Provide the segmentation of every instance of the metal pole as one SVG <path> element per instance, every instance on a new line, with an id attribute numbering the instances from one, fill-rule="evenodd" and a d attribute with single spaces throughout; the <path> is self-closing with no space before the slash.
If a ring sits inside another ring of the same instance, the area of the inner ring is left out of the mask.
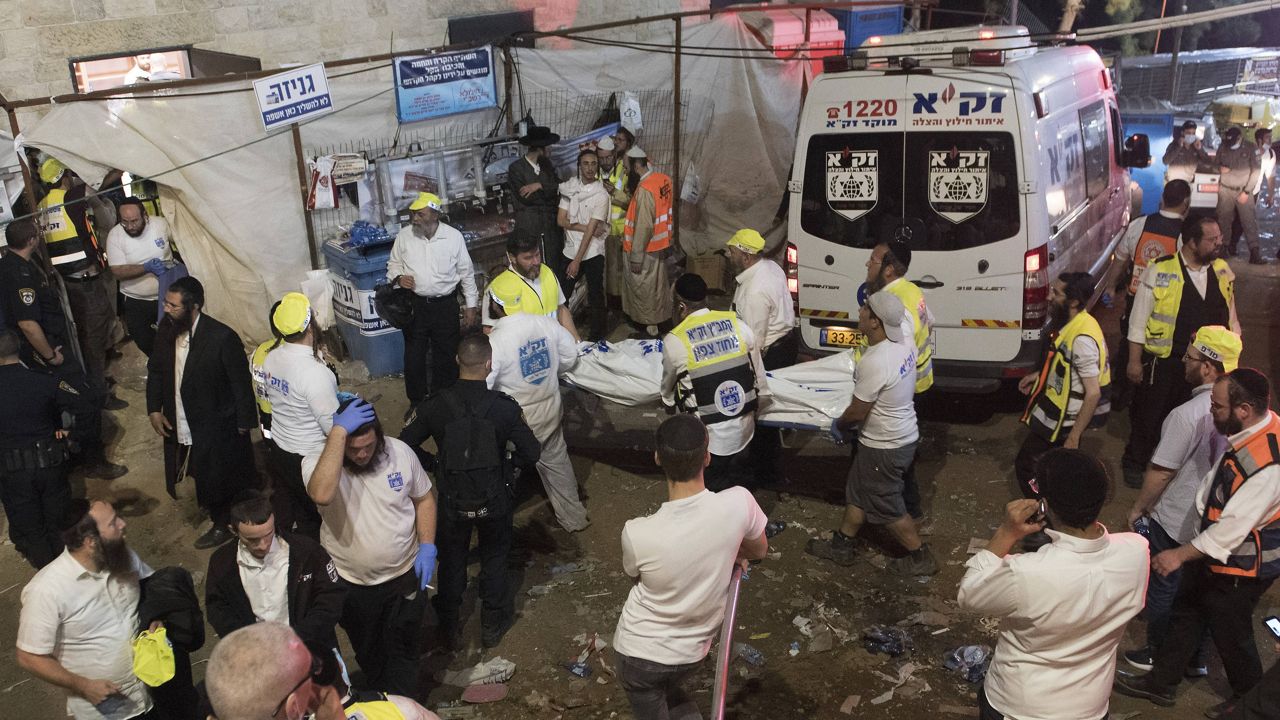
<path id="1" fill-rule="evenodd" d="M 28 166 L 25 153 L 19 153 L 18 157 L 24 182 L 24 196 L 28 205 L 28 212 L 35 213 L 37 202 L 34 192 L 34 182 L 31 170 Z M 19 124 L 15 110 L 1 94 L 0 101 L 3 105 L 7 113 L 12 135 L 15 139 L 19 136 L 20 132 Z"/>
<path id="2" fill-rule="evenodd" d="M 673 65 L 674 85 L 673 120 L 673 166 L 671 175 L 673 191 L 675 195 L 672 199 L 672 211 L 673 215 L 672 228 L 674 239 L 678 246 L 680 238 L 681 172 L 682 157 L 681 152 L 681 121 L 682 99 L 681 81 L 682 37 L 682 18 L 675 17 L 675 45 Z"/>
<path id="3" fill-rule="evenodd" d="M 1010 14 L 1009 25 L 1017 25 L 1018 14 L 1019 10 L 1019 0 L 1012 0 Z"/>
<path id="4" fill-rule="evenodd" d="M 1178 105 L 1178 87 L 1180 83 L 1180 67 L 1178 63 L 1182 40 L 1183 28 L 1180 26 L 1176 28 L 1175 27 L 1171 61 L 1169 100 L 1173 105 Z M 1185 3 L 1178 8 L 1179 14 L 1185 14 L 1187 9 Z"/>
<path id="5" fill-rule="evenodd" d="M 732 646 L 732 636 L 735 625 L 740 586 L 743 572 L 741 566 L 735 563 L 731 577 L 717 655 L 711 711 L 711 720 L 723 720 L 727 695 L 728 667 L 733 655 Z"/>
<path id="6" fill-rule="evenodd" d="M 307 207 L 307 200 L 309 192 L 309 181 L 300 133 L 298 126 L 295 122 L 291 127 L 291 132 L 294 148 L 299 179 L 303 214 L 306 230 L 308 252 L 312 270 L 319 269 L 319 261 L 313 221 L 310 211 Z"/>

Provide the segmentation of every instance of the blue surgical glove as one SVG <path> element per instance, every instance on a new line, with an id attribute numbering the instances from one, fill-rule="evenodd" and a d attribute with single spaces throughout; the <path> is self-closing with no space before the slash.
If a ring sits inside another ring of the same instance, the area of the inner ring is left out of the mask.
<path id="1" fill-rule="evenodd" d="M 376 417 L 373 406 L 362 399 L 351 403 L 344 409 L 333 415 L 333 424 L 346 430 L 348 434 L 354 433 L 359 428 L 374 421 Z"/>
<path id="2" fill-rule="evenodd" d="M 144 263 L 143 267 L 145 271 L 154 275 L 158 276 L 164 273 L 166 269 L 164 261 L 159 258 L 152 258 Z"/>
<path id="3" fill-rule="evenodd" d="M 839 444 L 844 444 L 848 441 L 848 437 L 845 432 L 842 431 L 840 425 L 840 418 L 834 418 L 830 427 L 830 432 L 834 440 Z"/>
<path id="4" fill-rule="evenodd" d="M 437 548 L 433 543 L 425 542 L 419 544 L 414 563 L 414 571 L 419 580 L 420 590 L 425 589 L 429 584 L 434 571 L 437 554 Z"/>

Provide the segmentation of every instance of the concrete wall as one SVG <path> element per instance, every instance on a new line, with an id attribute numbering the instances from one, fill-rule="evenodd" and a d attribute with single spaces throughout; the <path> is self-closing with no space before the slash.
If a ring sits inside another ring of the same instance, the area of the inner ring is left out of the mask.
<path id="1" fill-rule="evenodd" d="M 392 49 L 405 50 L 444 45 L 448 16 L 533 9 L 538 30 L 577 26 L 690 9 L 706 9 L 709 0 L 642 0 L 639 4 L 622 0 L 471 0 L 465 4 L 437 0 L 0 0 L 0 91 L 12 100 L 73 92 L 68 58 L 186 44 L 203 48 L 261 58 L 265 69 L 287 63 L 303 63 L 385 53 Z M 615 32 L 614 37 L 646 39 L 670 32 L 669 23 Z"/>

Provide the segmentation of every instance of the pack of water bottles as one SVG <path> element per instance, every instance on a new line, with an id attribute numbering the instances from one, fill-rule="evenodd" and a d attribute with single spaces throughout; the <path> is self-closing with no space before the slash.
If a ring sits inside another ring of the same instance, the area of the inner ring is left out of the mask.
<path id="1" fill-rule="evenodd" d="M 350 247 L 365 247 L 390 243 L 395 239 L 382 227 L 360 219 L 352 225 L 348 232 Z"/>

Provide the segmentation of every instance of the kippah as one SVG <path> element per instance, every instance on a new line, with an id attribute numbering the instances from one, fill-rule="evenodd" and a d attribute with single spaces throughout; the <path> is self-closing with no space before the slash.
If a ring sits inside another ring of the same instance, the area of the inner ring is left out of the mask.
<path id="1" fill-rule="evenodd" d="M 1040 491 L 1050 506 L 1058 513 L 1070 515 L 1094 515 L 1101 510 L 1107 499 L 1109 482 L 1105 469 L 1097 459 L 1079 450 L 1056 448 L 1043 455 L 1037 465 L 1036 480 Z"/>
<path id="2" fill-rule="evenodd" d="M 59 527 L 59 530 L 64 532 L 71 529 L 81 522 L 88 513 L 91 505 L 87 499 L 79 498 L 71 500 L 67 507 Z"/>
<path id="3" fill-rule="evenodd" d="M 700 275 L 693 273 L 685 273 L 679 277 L 675 284 L 675 292 L 682 299 L 693 302 L 701 302 L 705 301 L 707 290 L 707 286 L 704 280 Z"/>
<path id="4" fill-rule="evenodd" d="M 1228 377 L 1255 398 L 1264 403 L 1268 402 L 1270 394 L 1269 382 L 1264 374 L 1253 368 L 1245 367 L 1240 367 L 1228 374 Z M 1260 411 L 1266 411 L 1266 407 L 1254 409 Z"/>

